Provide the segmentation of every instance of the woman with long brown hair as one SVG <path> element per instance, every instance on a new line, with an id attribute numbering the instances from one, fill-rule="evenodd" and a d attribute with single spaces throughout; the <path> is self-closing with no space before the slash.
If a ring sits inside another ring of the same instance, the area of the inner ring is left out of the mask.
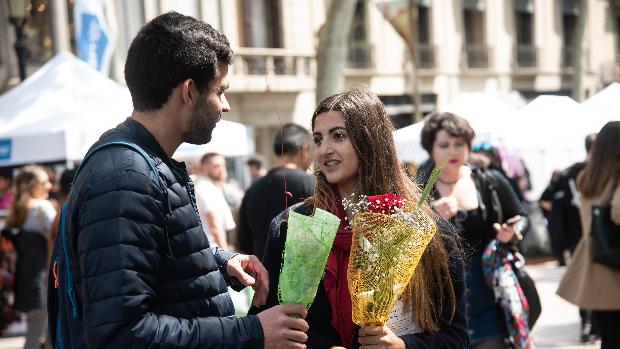
<path id="1" fill-rule="evenodd" d="M 590 157 L 584 169 L 577 177 L 577 188 L 581 195 L 580 202 L 580 211 L 583 234 L 576 248 L 571 262 L 558 288 L 558 295 L 581 308 L 593 310 L 594 322 L 598 325 L 602 349 L 620 348 L 620 335 L 616 329 L 620 319 L 620 270 L 604 264 L 593 261 L 591 229 L 593 206 L 606 207 L 610 208 L 610 220 L 620 226 L 620 121 L 613 121 L 606 124 L 597 135 Z"/>
<path id="2" fill-rule="evenodd" d="M 22 168 L 15 179 L 15 187 L 13 200 L 6 223 L 7 236 L 13 243 L 17 256 L 17 263 L 14 290 L 15 295 L 14 308 L 27 314 L 28 329 L 26 335 L 25 348 L 40 348 L 45 338 L 46 326 L 45 297 L 45 289 L 48 257 L 47 242 L 51 225 L 56 213 L 54 206 L 47 200 L 49 192 L 52 187 L 46 172 L 42 167 L 31 165 Z"/>
<path id="3" fill-rule="evenodd" d="M 347 279 L 347 269 L 352 240 L 352 233 L 348 223 L 352 217 L 351 209 L 343 207 L 342 198 L 394 194 L 416 201 L 421 197 L 418 188 L 407 176 L 403 167 L 399 164 L 392 136 L 393 126 L 382 103 L 376 95 L 361 89 L 355 89 L 325 98 L 312 115 L 312 129 L 315 146 L 316 184 L 314 197 L 289 209 L 310 216 L 317 207 L 330 212 L 342 219 L 315 298 L 306 318 L 309 328 L 307 348 L 358 347 L 364 348 L 379 345 L 386 348 L 426 347 L 441 348 L 467 348 L 468 342 L 466 330 L 462 258 L 449 229 L 439 229 L 429 244 L 404 294 L 400 316 L 411 320 L 405 327 L 388 326 L 357 328 L 352 320 L 352 308 Z M 278 282 L 286 234 L 286 211 L 272 221 L 263 263 L 270 273 L 270 292 L 265 308 L 277 304 Z M 422 209 L 432 217 L 431 208 L 425 204 Z"/>

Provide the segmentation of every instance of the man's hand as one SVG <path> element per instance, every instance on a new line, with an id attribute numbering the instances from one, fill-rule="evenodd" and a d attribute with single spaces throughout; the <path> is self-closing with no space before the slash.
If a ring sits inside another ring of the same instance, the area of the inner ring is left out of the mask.
<path id="1" fill-rule="evenodd" d="M 252 304 L 257 307 L 259 307 L 265 304 L 269 290 L 269 283 L 268 272 L 256 256 L 239 254 L 228 260 L 226 270 L 229 275 L 237 278 L 242 283 L 247 286 L 251 286 L 255 292 Z"/>
<path id="2" fill-rule="evenodd" d="M 310 327 L 304 319 L 307 315 L 307 311 L 303 305 L 299 304 L 281 304 L 273 307 L 262 312 L 257 315 L 262 325 L 264 336 L 264 348 L 285 349 L 289 348 L 300 349 L 306 348 L 305 342 L 308 338 L 306 333 Z M 297 315 L 302 318 L 294 318 L 289 315 Z"/>
<path id="3" fill-rule="evenodd" d="M 406 346 L 403 340 L 397 336 L 386 326 L 368 326 L 360 328 L 358 342 L 361 344 L 360 349 L 399 349 L 405 349 Z"/>

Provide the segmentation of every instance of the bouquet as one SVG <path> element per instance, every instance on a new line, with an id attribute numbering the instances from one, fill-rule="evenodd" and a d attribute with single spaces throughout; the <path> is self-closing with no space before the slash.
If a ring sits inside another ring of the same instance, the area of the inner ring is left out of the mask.
<path id="1" fill-rule="evenodd" d="M 313 216 L 306 216 L 293 211 L 289 211 L 287 234 L 283 256 L 283 262 L 279 279 L 278 290 L 278 297 L 281 304 L 304 304 L 308 309 L 314 300 L 323 271 L 341 220 L 336 216 L 326 211 L 317 208 Z"/>
<path id="2" fill-rule="evenodd" d="M 348 268 L 348 284 L 351 297 L 353 322 L 361 326 L 380 326 L 384 325 L 392 309 L 404 291 L 413 275 L 421 257 L 436 231 L 436 226 L 432 218 L 420 209 L 431 189 L 443 166 L 438 166 L 433 172 L 419 201 L 415 203 L 409 199 L 391 194 L 366 197 L 357 202 L 343 200 L 343 205 L 350 208 L 353 214 L 352 225 L 353 236 Z"/>

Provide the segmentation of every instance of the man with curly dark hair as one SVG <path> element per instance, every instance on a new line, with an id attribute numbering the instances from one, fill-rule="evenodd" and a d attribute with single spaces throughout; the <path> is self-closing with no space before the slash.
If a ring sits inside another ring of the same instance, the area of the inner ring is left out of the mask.
<path id="1" fill-rule="evenodd" d="M 143 27 L 132 42 L 126 61 L 125 76 L 134 104 L 133 114 L 114 129 L 107 131 L 91 149 L 76 178 L 65 211 L 65 226 L 56 245 L 59 261 L 64 257 L 68 268 L 51 268 L 57 283 L 49 291 L 53 298 L 54 287 L 58 287 L 57 306 L 50 305 L 51 335 L 56 347 L 77 348 L 303 348 L 307 337 L 306 309 L 301 305 L 278 305 L 254 316 L 236 317 L 226 284 L 238 290 L 251 285 L 255 290 L 254 305 L 264 304 L 269 289 L 267 272 L 257 257 L 227 252 L 209 245 L 197 212 L 193 184 L 183 164 L 170 158 L 181 143 L 203 144 L 210 141 L 212 132 L 222 114 L 230 109 L 224 93 L 229 84 L 228 69 L 234 55 L 227 39 L 208 24 L 172 11 L 157 17 Z M 67 289 L 63 282 L 69 283 L 67 299 L 60 291 Z M 114 142 L 113 146 L 98 147 Z"/>

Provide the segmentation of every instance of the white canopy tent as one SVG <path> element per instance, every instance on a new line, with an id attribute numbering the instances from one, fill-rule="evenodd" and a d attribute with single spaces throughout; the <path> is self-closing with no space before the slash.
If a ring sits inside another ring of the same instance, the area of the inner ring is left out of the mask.
<path id="1" fill-rule="evenodd" d="M 251 155 L 254 152 L 251 135 L 247 127 L 243 124 L 224 120 L 222 120 L 217 123 L 212 135 L 212 139 L 208 144 L 200 145 L 196 145 L 184 143 L 179 147 L 173 156 L 176 159 L 184 161 L 193 161 L 197 160 L 205 154 L 209 152 L 216 152 L 228 157 Z"/>
<path id="2" fill-rule="evenodd" d="M 478 93 L 462 93 L 457 96 L 454 101 L 444 108 L 444 111 L 453 113 L 467 119 L 476 132 L 476 138 L 475 142 L 488 141 L 502 142 L 510 131 L 505 126 L 514 120 L 518 109 L 502 99 L 499 94 L 493 93 L 482 92 Z M 510 94 L 505 95 L 510 97 Z"/>
<path id="3" fill-rule="evenodd" d="M 530 200 L 537 200 L 549 182 L 552 172 L 557 169 L 563 169 L 574 163 L 585 159 L 583 140 L 587 134 L 583 128 L 584 120 L 576 112 L 580 105 L 569 97 L 561 96 L 544 95 L 536 98 L 516 114 L 514 120 L 505 126 L 508 131 L 504 140 L 504 144 L 510 153 L 517 155 L 523 159 L 530 172 L 532 187 L 529 193 Z"/>
<path id="4" fill-rule="evenodd" d="M 588 121 L 584 128 L 584 132 L 591 133 L 598 132 L 607 122 L 620 120 L 620 83 L 614 82 L 598 93 L 582 103 L 578 109 L 578 114 Z"/>
<path id="5" fill-rule="evenodd" d="M 422 147 L 420 143 L 420 133 L 424 124 L 423 120 L 412 125 L 394 131 L 393 135 L 396 148 L 399 157 L 402 161 L 420 164 L 428 158 L 428 154 Z"/>
<path id="6" fill-rule="evenodd" d="M 60 53 L 20 84 L 0 97 L 0 134 L 4 134 L 8 131 L 58 114 L 64 115 L 77 113 L 91 122 L 95 116 L 107 115 L 107 118 L 120 112 L 126 117 L 131 111 L 131 102 L 127 89 L 101 74 L 73 55 L 65 52 Z"/>
<path id="7" fill-rule="evenodd" d="M 509 153 L 521 157 L 529 168 L 533 186 L 530 194 L 532 199 L 537 199 L 545 188 L 554 169 L 562 169 L 577 161 L 583 160 L 586 156 L 582 141 L 589 132 L 590 126 L 584 126 L 587 120 L 578 114 L 580 105 L 569 97 L 553 96 L 540 96 L 519 110 L 492 93 L 462 93 L 449 105 L 443 110 L 454 113 L 468 120 L 476 132 L 476 138 L 473 142 L 487 141 L 504 146 Z M 412 161 L 420 164 L 429 156 L 420 146 L 420 132 L 423 126 L 423 121 L 394 132 L 394 137 L 399 155 L 403 161 Z"/>
<path id="8" fill-rule="evenodd" d="M 68 160 L 79 160 L 104 131 L 123 121 L 132 112 L 132 103 L 128 90 L 93 69 L 82 61 L 68 53 L 60 53 L 21 84 L 0 97 L 0 119 L 3 123 L 0 127 L 0 166 L 8 166 L 38 162 L 48 162 Z"/>
<path id="9" fill-rule="evenodd" d="M 132 103 L 128 89 L 105 77 L 82 61 L 68 53 L 60 53 L 34 74 L 17 87 L 0 97 L 0 166 L 14 166 L 19 164 L 81 160 L 89 147 L 107 130 L 114 127 L 132 113 Z M 193 151 L 217 151 L 226 156 L 246 155 L 251 153 L 247 129 L 244 125 L 221 120 L 214 131 L 212 143 L 199 147 L 184 145 L 178 151 L 187 155 Z"/>
<path id="10" fill-rule="evenodd" d="M 476 132 L 476 137 L 475 142 L 488 141 L 502 141 L 509 129 L 506 129 L 505 125 L 513 120 L 516 113 L 517 109 L 500 98 L 498 94 L 483 92 L 477 92 L 475 93 L 462 93 L 457 96 L 454 101 L 444 108 L 443 111 L 450 112 L 460 116 L 468 120 Z M 399 156 L 401 160 L 419 164 L 428 158 L 428 153 L 420 146 L 420 132 L 424 124 L 423 120 L 415 124 L 405 127 L 394 132 L 394 138 Z"/>

